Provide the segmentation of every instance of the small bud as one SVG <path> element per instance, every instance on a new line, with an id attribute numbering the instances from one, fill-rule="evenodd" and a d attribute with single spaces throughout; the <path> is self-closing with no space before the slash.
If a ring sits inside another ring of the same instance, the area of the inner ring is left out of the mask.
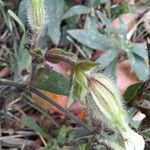
<path id="1" fill-rule="evenodd" d="M 92 75 L 89 80 L 89 92 L 91 95 L 93 99 L 97 105 L 102 114 L 110 121 L 113 123 L 114 123 L 119 126 L 120 126 L 125 119 L 126 121 L 126 115 L 124 110 L 122 106 L 121 97 L 121 95 L 110 79 L 107 78 L 101 75 L 99 75 L 95 74 L 97 75 Z"/>
<path id="2" fill-rule="evenodd" d="M 27 0 L 26 10 L 27 14 L 27 19 L 32 31 L 38 34 L 40 34 L 40 33 L 45 25 L 46 15 L 46 11 L 44 5 L 44 0 Z"/>
<path id="3" fill-rule="evenodd" d="M 108 123 L 109 122 L 113 128 L 117 129 L 116 131 L 120 133 L 122 136 L 124 140 L 123 142 L 124 144 L 124 149 L 127 150 L 143 150 L 144 148 L 144 144 L 145 144 L 142 136 L 132 130 L 128 125 L 128 121 L 126 112 L 123 107 L 122 102 L 122 97 L 118 89 L 117 88 L 110 79 L 102 75 L 98 74 L 94 74 L 89 76 L 88 79 L 88 90 L 90 97 L 87 97 L 87 102 L 86 100 L 85 105 L 88 109 L 90 106 L 90 114 L 92 114 L 95 118 L 100 120 L 100 116 L 99 116 L 100 112 L 106 119 Z M 91 109 L 92 107 L 93 105 L 93 109 Z M 90 103 L 89 101 L 90 98 Z"/>

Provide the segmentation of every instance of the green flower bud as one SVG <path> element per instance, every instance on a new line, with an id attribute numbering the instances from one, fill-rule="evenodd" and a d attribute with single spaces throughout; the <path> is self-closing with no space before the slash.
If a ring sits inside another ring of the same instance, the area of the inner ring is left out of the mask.
<path id="1" fill-rule="evenodd" d="M 93 100 L 96 104 L 99 109 L 100 112 L 110 121 L 115 124 L 119 127 L 120 127 L 123 121 L 128 119 L 125 118 L 127 118 L 124 110 L 122 104 L 121 99 L 121 95 L 118 90 L 115 86 L 110 79 L 107 78 L 102 75 L 98 74 L 94 74 L 96 75 L 92 75 L 89 80 L 89 92 L 91 95 L 93 99 Z"/>
<path id="2" fill-rule="evenodd" d="M 102 114 L 106 119 L 108 123 L 118 131 L 122 136 L 124 140 L 123 142 L 124 144 L 124 149 L 127 150 L 143 150 L 144 148 L 144 142 L 143 137 L 133 131 L 128 125 L 127 113 L 126 112 L 123 107 L 122 101 L 122 97 L 119 91 L 112 81 L 108 78 L 102 75 L 98 74 L 93 74 L 88 77 L 88 92 L 89 92 L 85 102 L 85 106 L 88 108 L 90 108 L 90 113 L 92 116 L 93 117 L 100 120 L 101 119 L 99 114 Z M 140 144 L 140 145 L 137 144 L 141 143 Z"/>
<path id="3" fill-rule="evenodd" d="M 26 13 L 27 11 L 27 19 L 29 24 L 31 28 L 34 33 L 40 34 L 40 33 L 45 25 L 46 17 L 46 11 L 44 5 L 44 0 L 27 0 Z"/>

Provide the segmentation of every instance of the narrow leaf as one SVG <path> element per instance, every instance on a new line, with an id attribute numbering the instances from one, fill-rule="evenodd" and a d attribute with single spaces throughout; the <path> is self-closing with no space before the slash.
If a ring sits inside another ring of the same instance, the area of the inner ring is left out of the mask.
<path id="1" fill-rule="evenodd" d="M 146 138 L 150 138 L 150 129 L 147 129 L 142 132 L 143 134 Z"/>
<path id="2" fill-rule="evenodd" d="M 98 23 L 97 25 L 97 21 L 95 17 L 91 17 L 90 15 L 87 15 L 86 18 L 84 25 L 84 29 L 97 29 Z"/>
<path id="3" fill-rule="evenodd" d="M 102 22 L 104 25 L 109 25 L 110 24 L 110 20 L 104 15 L 105 14 L 100 11 L 96 11 L 97 14 L 99 18 Z"/>
<path id="4" fill-rule="evenodd" d="M 132 43 L 130 48 L 132 52 L 141 57 L 144 59 L 147 59 L 148 57 L 147 51 L 146 50 L 143 44 L 134 43 L 133 45 Z"/>
<path id="5" fill-rule="evenodd" d="M 21 21 L 25 24 L 26 22 L 26 12 L 27 14 L 26 10 L 26 6 L 25 8 L 27 1 L 28 0 L 22 0 L 19 5 L 18 12 L 18 16 Z"/>
<path id="6" fill-rule="evenodd" d="M 88 14 L 90 12 L 90 8 L 87 7 L 83 5 L 75 5 L 77 6 L 73 6 L 73 7 L 68 10 L 70 11 L 68 11 L 64 14 L 63 19 L 65 19 L 71 17 L 75 15 Z"/>
<path id="7" fill-rule="evenodd" d="M 24 25 L 18 17 L 13 11 L 9 10 L 8 11 L 9 15 L 18 23 L 23 31 L 24 33 L 25 31 L 25 26 Z"/>
<path id="8" fill-rule="evenodd" d="M 56 55 L 54 54 L 59 55 L 66 56 L 72 58 L 77 59 L 76 55 L 70 52 L 67 52 L 62 49 L 58 48 L 55 48 L 48 51 L 49 54 L 53 54 Z"/>
<path id="9" fill-rule="evenodd" d="M 86 60 L 82 61 L 80 61 L 75 64 L 75 65 L 78 70 L 79 72 L 79 70 L 84 72 L 87 71 L 88 71 L 92 68 L 97 66 L 99 64 L 97 63 Z"/>
<path id="10" fill-rule="evenodd" d="M 31 84 L 32 85 L 37 88 L 47 91 L 53 92 L 59 94 L 65 95 L 69 95 L 70 87 L 70 81 L 62 75 L 52 70 L 44 68 L 39 68 L 37 71 L 36 75 L 34 79 Z"/>
<path id="11" fill-rule="evenodd" d="M 147 80 L 149 73 L 149 69 L 147 65 L 145 64 L 145 60 L 137 55 L 132 54 L 129 50 L 127 53 L 131 67 L 135 72 L 138 78 L 142 81 L 143 81 Z"/>
<path id="12" fill-rule="evenodd" d="M 135 94 L 141 86 L 143 84 L 140 82 L 135 84 L 134 84 L 128 87 L 124 94 L 124 99 L 127 101 L 131 100 L 134 96 Z"/>
<path id="13" fill-rule="evenodd" d="M 107 50 L 112 49 L 113 45 L 111 41 L 106 35 L 100 34 L 97 30 L 91 29 L 76 29 L 72 30 L 68 30 L 68 34 L 75 39 L 84 45 L 89 47 L 93 49 L 102 50 Z"/>
<path id="14" fill-rule="evenodd" d="M 108 50 L 110 51 L 106 51 L 101 57 L 97 59 L 97 63 L 98 61 L 102 66 L 104 68 L 108 66 L 118 55 L 118 52 L 115 50 Z"/>
<path id="15" fill-rule="evenodd" d="M 47 19 L 48 23 L 47 26 L 48 30 L 48 34 L 52 41 L 55 45 L 58 45 L 60 40 L 61 35 L 60 26 L 62 20 L 64 5 L 64 0 L 45 0 L 45 6 L 47 9 Z"/>
<path id="16" fill-rule="evenodd" d="M 24 114 L 21 118 L 21 123 L 35 131 L 36 133 L 47 139 L 48 139 L 49 135 L 44 131 L 45 130 L 41 128 L 43 127 L 41 127 L 34 121 L 29 117 L 25 115 Z"/>

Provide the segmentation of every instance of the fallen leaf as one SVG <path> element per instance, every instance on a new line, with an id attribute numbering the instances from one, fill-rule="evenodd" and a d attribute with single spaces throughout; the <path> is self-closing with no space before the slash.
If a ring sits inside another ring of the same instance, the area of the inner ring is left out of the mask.
<path id="1" fill-rule="evenodd" d="M 50 113 L 52 112 L 61 113 L 61 111 L 57 109 L 57 108 L 53 106 L 49 103 L 45 101 L 40 97 L 35 94 L 32 93 L 32 99 L 34 103 L 42 109 Z M 65 107 L 67 102 L 67 96 L 55 94 L 55 93 L 45 91 L 41 90 L 42 93 L 48 97 L 56 102 L 63 107 Z"/>

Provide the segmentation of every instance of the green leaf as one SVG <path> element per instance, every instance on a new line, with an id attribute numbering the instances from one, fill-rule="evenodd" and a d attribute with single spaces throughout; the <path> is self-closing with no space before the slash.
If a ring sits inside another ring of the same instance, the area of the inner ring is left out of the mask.
<path id="1" fill-rule="evenodd" d="M 145 129 L 147 130 L 142 131 L 142 133 L 146 138 L 150 138 L 150 129 Z"/>
<path id="2" fill-rule="evenodd" d="M 57 135 L 57 140 L 61 142 L 64 141 L 64 143 L 67 136 L 67 132 L 69 131 L 69 128 L 63 125 L 59 130 L 59 133 Z"/>
<path id="3" fill-rule="evenodd" d="M 0 6 L 4 7 L 5 5 L 3 1 L 1 0 L 0 1 Z"/>
<path id="4" fill-rule="evenodd" d="M 31 68 L 32 58 L 30 54 L 27 49 L 26 49 L 24 45 L 27 43 L 28 43 L 28 39 L 26 34 L 24 34 L 20 43 L 18 50 L 18 55 L 17 53 L 18 57 L 17 55 L 18 59 L 18 68 L 20 70 L 18 70 L 20 74 L 23 70 L 29 70 Z"/>
<path id="5" fill-rule="evenodd" d="M 72 43 L 76 49 L 80 52 L 83 57 L 86 58 L 88 57 L 86 52 L 84 50 L 82 46 L 82 48 L 75 42 L 74 41 L 71 37 L 67 36 L 68 41 Z M 90 50 L 90 52 L 91 52 L 91 51 Z"/>
<path id="6" fill-rule="evenodd" d="M 88 90 L 87 85 L 87 80 L 84 74 L 84 73 L 79 70 L 76 70 L 75 75 L 75 81 L 74 92 L 77 97 L 78 97 L 81 102 L 83 102 L 84 101 L 87 94 L 87 88 Z"/>
<path id="7" fill-rule="evenodd" d="M 135 72 L 138 78 L 142 81 L 143 81 L 147 80 L 149 73 L 149 67 L 145 64 L 145 60 L 137 55 L 135 54 L 136 55 L 133 54 L 129 51 L 127 51 L 127 56 L 128 56 L 131 67 Z"/>
<path id="8" fill-rule="evenodd" d="M 80 61 L 75 64 L 76 69 L 79 71 L 83 72 L 88 71 L 92 68 L 97 66 L 98 64 L 99 63 L 92 62 L 88 60 L 82 60 L 84 61 Z"/>
<path id="9" fill-rule="evenodd" d="M 93 29 L 76 29 L 72 30 L 68 30 L 68 34 L 75 39 L 84 45 L 89 47 L 93 49 L 102 50 L 108 50 L 113 48 L 113 45 L 111 41 L 106 35 L 100 34 L 97 30 Z"/>
<path id="10" fill-rule="evenodd" d="M 139 89 L 142 85 L 142 82 L 140 82 L 135 84 L 134 84 L 128 87 L 123 96 L 126 101 L 130 101 L 134 96 L 135 94 Z"/>
<path id="11" fill-rule="evenodd" d="M 19 5 L 18 12 L 18 16 L 21 21 L 25 24 L 26 22 L 26 12 L 27 14 L 26 10 L 26 6 L 27 0 L 22 0 Z"/>
<path id="12" fill-rule="evenodd" d="M 110 51 L 106 51 L 101 57 L 96 60 L 96 61 L 100 63 L 103 68 L 107 67 L 118 55 L 118 52 L 115 50 L 108 50 Z"/>
<path id="13" fill-rule="evenodd" d="M 85 137 L 89 135 L 89 132 L 82 127 L 78 127 L 74 129 L 71 133 L 73 137 L 73 139 L 79 139 L 83 137 Z"/>
<path id="14" fill-rule="evenodd" d="M 12 61 L 11 63 L 12 69 L 15 75 L 15 78 L 18 79 L 19 79 L 23 70 L 29 70 L 31 66 L 31 58 L 32 60 L 31 56 L 28 51 L 25 47 L 25 46 L 28 42 L 27 33 L 26 35 L 25 27 L 24 25 L 18 17 L 10 10 L 8 10 L 9 15 L 11 15 L 11 16 L 19 25 L 20 26 L 24 33 L 21 40 L 19 47 L 14 50 L 15 51 L 15 55 L 14 56 L 11 60 Z"/>
<path id="15" fill-rule="evenodd" d="M 44 68 L 39 68 L 37 71 L 36 75 L 34 79 L 31 84 L 32 85 L 37 88 L 47 91 L 53 92 L 58 94 L 67 95 L 67 96 L 69 95 L 70 87 L 70 81 L 62 75 L 52 70 L 51 70 Z"/>
<path id="16" fill-rule="evenodd" d="M 127 112 L 128 114 L 128 119 L 130 127 L 135 128 L 137 130 L 138 130 L 141 123 L 141 121 L 137 121 L 133 120 L 133 118 L 138 111 L 138 109 L 134 107 L 130 107 L 132 108 L 128 108 Z"/>
<path id="17" fill-rule="evenodd" d="M 110 77 L 113 78 L 111 77 L 116 78 L 116 68 L 117 62 L 117 58 L 115 57 L 105 69 L 104 72 L 105 75 Z M 103 69 L 103 68 L 102 67 L 102 69 Z"/>
<path id="18" fill-rule="evenodd" d="M 75 85 L 73 80 L 72 78 L 72 82 L 71 85 L 70 90 L 67 101 L 67 108 L 69 108 L 72 104 L 74 101 L 74 91 Z"/>
<path id="19" fill-rule="evenodd" d="M 49 54 L 58 55 L 66 56 L 67 57 L 77 59 L 76 55 L 70 52 L 67 52 L 62 49 L 58 48 L 55 48 L 48 51 Z"/>
<path id="20" fill-rule="evenodd" d="M 18 17 L 13 11 L 9 10 L 8 11 L 9 15 L 17 22 L 23 31 L 24 33 L 25 31 L 25 26 L 24 25 Z"/>
<path id="21" fill-rule="evenodd" d="M 48 35 L 51 39 L 54 44 L 57 45 L 58 45 L 60 40 L 61 34 L 61 27 L 60 27 L 62 19 L 64 6 L 64 0 L 45 0 L 45 6 L 47 9 L 46 8 L 47 14 L 47 20 L 48 24 L 47 25 L 48 31 Z"/>
<path id="22" fill-rule="evenodd" d="M 143 44 L 133 43 L 135 44 L 131 44 L 130 47 L 131 51 L 137 55 L 143 58 L 143 59 L 147 59 L 148 58 L 148 54 Z"/>
<path id="23" fill-rule="evenodd" d="M 12 70 L 15 76 L 15 79 L 19 80 L 22 75 L 22 71 L 27 70 L 25 71 L 29 71 L 31 67 L 32 59 L 32 58 L 30 54 L 27 49 L 26 49 L 24 45 L 26 44 L 28 40 L 26 35 L 25 32 L 21 40 L 19 47 L 16 50 L 15 48 L 15 52 L 14 56 L 11 57 L 11 64 Z"/>
<path id="24" fill-rule="evenodd" d="M 68 11 L 64 14 L 63 19 L 65 19 L 71 17 L 75 15 L 88 14 L 90 12 L 90 8 L 87 7 L 83 5 L 75 5 L 77 6 L 73 6 L 73 7 L 68 10 L 70 11 Z"/>
<path id="25" fill-rule="evenodd" d="M 41 129 L 43 128 L 39 126 L 36 122 L 32 120 L 33 119 L 25 115 L 22 115 L 21 119 L 21 123 L 26 126 L 30 128 L 36 132 L 38 134 L 47 139 L 49 139 L 49 135 L 43 130 L 45 129 Z"/>
<path id="26" fill-rule="evenodd" d="M 130 12 L 130 7 L 128 3 L 124 3 L 124 4 L 117 5 L 113 7 L 111 7 L 111 13 L 112 19 L 115 18 L 116 18 L 122 14 L 124 14 Z"/>
<path id="27" fill-rule="evenodd" d="M 96 7 L 100 4 L 101 0 L 90 0 L 90 3 L 91 7 Z"/>
<path id="28" fill-rule="evenodd" d="M 92 17 L 88 15 L 87 14 L 84 26 L 84 29 L 97 29 L 98 23 L 97 25 L 97 21 L 95 17 Z"/>
<path id="29" fill-rule="evenodd" d="M 96 11 L 97 14 L 99 18 L 102 22 L 104 25 L 109 25 L 110 24 L 110 20 L 107 18 L 105 14 L 100 11 Z"/>

